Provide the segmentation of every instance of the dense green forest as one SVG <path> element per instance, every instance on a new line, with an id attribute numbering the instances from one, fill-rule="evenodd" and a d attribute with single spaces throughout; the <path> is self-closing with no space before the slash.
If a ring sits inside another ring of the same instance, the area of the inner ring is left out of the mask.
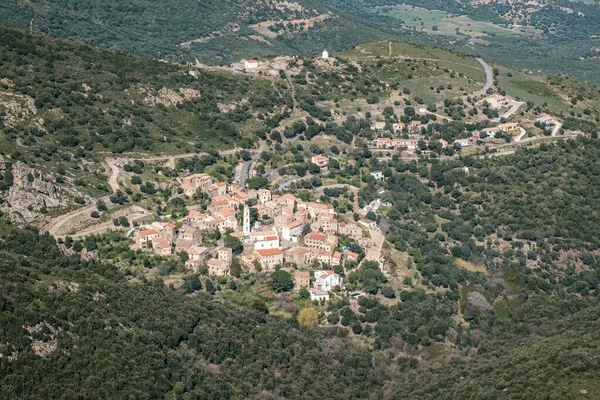
<path id="1" fill-rule="evenodd" d="M 199 398 L 305 398 L 310 395 L 331 398 L 497 398 L 582 398 L 580 390 L 597 393 L 599 328 L 600 308 L 597 303 L 565 294 L 560 296 L 536 295 L 515 300 L 510 323 L 494 323 L 488 317 L 484 333 L 445 357 L 422 359 L 413 358 L 411 346 L 397 340 L 380 350 L 355 347 L 342 330 L 322 328 L 300 328 L 295 320 L 270 315 L 264 300 L 255 299 L 244 304 L 232 304 L 202 290 L 192 295 L 164 286 L 160 279 L 152 282 L 133 282 L 109 263 L 87 262 L 63 255 L 48 235 L 39 236 L 35 231 L 10 229 L 2 237 L 0 244 L 1 291 L 0 358 L 1 393 L 3 398 L 154 398 L 158 397 Z M 418 321 L 428 313 L 422 308 L 415 308 L 412 315 L 399 315 L 399 323 Z M 407 297 L 397 304 L 399 311 L 411 305 Z M 538 386 L 530 384 L 537 381 L 544 382 Z"/>

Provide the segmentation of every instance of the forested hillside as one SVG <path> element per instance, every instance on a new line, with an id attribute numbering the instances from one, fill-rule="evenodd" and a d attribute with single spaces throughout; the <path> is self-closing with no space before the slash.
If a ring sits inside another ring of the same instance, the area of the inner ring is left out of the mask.
<path id="1" fill-rule="evenodd" d="M 58 150 L 54 142 L 58 141 L 61 146 L 75 148 L 81 145 L 87 151 L 100 150 L 121 152 L 137 150 L 154 151 L 174 150 L 181 152 L 188 150 L 218 148 L 231 145 L 249 131 L 250 109 L 254 112 L 282 110 L 290 99 L 285 96 L 286 86 L 274 90 L 272 82 L 263 79 L 234 76 L 230 73 L 201 71 L 193 69 L 195 76 L 190 75 L 190 68 L 125 55 L 64 41 L 26 34 L 13 30 L 1 29 L 0 42 L 0 54 L 2 66 L 1 125 L 7 134 L 2 139 L 9 148 L 18 138 L 24 146 L 30 146 L 52 158 Z M 244 102 L 229 113 L 220 113 L 219 105 L 236 105 Z"/>
<path id="2" fill-rule="evenodd" d="M 357 21 L 339 15 L 317 1 L 307 0 L 292 2 L 273 0 L 250 1 L 244 0 L 204 1 L 186 0 L 182 1 L 168 0 L 159 3 L 145 0 L 119 1 L 68 1 L 45 0 L 25 3 L 17 0 L 9 0 L 0 4 L 0 23 L 5 25 L 61 38 L 79 40 L 97 46 L 119 50 L 151 58 L 161 58 L 177 61 L 183 58 L 192 61 L 196 58 L 205 63 L 212 64 L 229 63 L 242 57 L 282 54 L 303 54 L 321 52 L 323 48 L 342 49 L 382 37 L 378 29 L 362 23 L 360 36 L 355 30 Z"/>
<path id="3" fill-rule="evenodd" d="M 438 0 L 431 1 L 415 0 L 372 0 L 368 1 L 346 0 L 333 0 L 330 4 L 337 9 L 344 10 L 361 20 L 388 26 L 398 27 L 401 31 L 424 35 L 431 44 L 435 41 L 442 46 L 475 52 L 489 59 L 516 69 L 546 75 L 563 73 L 596 83 L 600 82 L 598 74 L 600 64 L 598 49 L 600 42 L 597 29 L 600 23 L 600 6 L 597 2 L 587 1 L 545 0 L 533 2 L 517 0 L 482 1 Z"/>
<path id="4" fill-rule="evenodd" d="M 600 6 L 595 2 L 556 0 L 546 0 L 534 3 L 504 0 L 484 3 L 469 1 L 377 0 L 368 1 L 342 0 L 258 1 L 164 1 L 159 4 L 146 0 L 114 1 L 74 1 L 42 0 L 31 2 L 10 0 L 0 3 L 0 24 L 62 38 L 79 40 L 94 45 L 149 57 L 177 61 L 183 59 L 211 64 L 229 63 L 243 58 L 279 54 L 302 55 L 319 53 L 323 49 L 343 50 L 370 41 L 392 39 L 436 45 L 474 54 L 480 54 L 489 59 L 518 69 L 546 75 L 563 73 L 594 82 L 600 82 L 598 74 L 598 50 L 600 39 L 596 28 L 600 20 Z"/>
<path id="5" fill-rule="evenodd" d="M 28 231 L 12 231 L 2 237 L 0 268 L 2 272 L 0 327 L 0 394 L 6 399 L 161 397 L 202 398 L 305 398 L 310 395 L 331 398 L 457 398 L 544 398 L 549 395 L 558 398 L 589 398 L 580 392 L 597 393 L 599 328 L 600 307 L 592 302 L 566 295 L 557 298 L 541 294 L 515 302 L 511 324 L 494 325 L 488 318 L 487 335 L 480 341 L 461 346 L 456 355 L 419 361 L 414 357 L 396 356 L 400 342 L 384 351 L 356 348 L 340 331 L 318 328 L 301 330 L 295 320 L 269 315 L 264 300 L 256 299 L 245 305 L 233 305 L 203 292 L 190 296 L 179 290 L 169 289 L 159 280 L 152 282 L 128 282 L 124 275 L 108 263 L 86 262 L 62 255 L 51 238 Z M 535 381 L 544 382 L 538 386 L 530 384 Z"/>

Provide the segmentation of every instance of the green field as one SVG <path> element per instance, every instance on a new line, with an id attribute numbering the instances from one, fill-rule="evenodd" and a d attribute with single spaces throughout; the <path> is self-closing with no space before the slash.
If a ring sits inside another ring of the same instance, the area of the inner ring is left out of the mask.
<path id="1" fill-rule="evenodd" d="M 450 69 L 459 72 L 483 85 L 485 82 L 485 73 L 483 67 L 474 57 L 456 52 L 435 47 L 394 41 L 385 41 L 366 44 L 358 46 L 354 49 L 339 53 L 339 56 L 357 58 L 388 57 L 393 57 L 432 61 L 441 67 Z"/>
<path id="2" fill-rule="evenodd" d="M 490 35 L 518 36 L 518 33 L 506 28 L 486 22 L 474 20 L 464 15 L 453 15 L 444 11 L 434 10 L 430 10 L 423 8 L 400 4 L 392 6 L 373 7 L 371 11 L 378 14 L 388 16 L 402 22 L 402 27 L 406 29 L 415 30 L 433 34 L 449 36 L 468 35 L 475 37 L 485 37 Z"/>

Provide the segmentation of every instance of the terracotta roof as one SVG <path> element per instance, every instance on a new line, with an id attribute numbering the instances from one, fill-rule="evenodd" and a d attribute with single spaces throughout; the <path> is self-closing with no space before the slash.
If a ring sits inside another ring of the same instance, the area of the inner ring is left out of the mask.
<path id="1" fill-rule="evenodd" d="M 157 233 L 157 231 L 153 229 L 148 229 L 140 231 L 139 230 L 138 235 L 141 237 L 147 237 L 151 235 L 156 235 Z"/>
<path id="2" fill-rule="evenodd" d="M 252 237 L 265 236 L 276 236 L 276 232 L 274 231 L 260 231 L 256 232 L 250 232 L 250 236 Z"/>
<path id="3" fill-rule="evenodd" d="M 327 236 L 325 234 L 314 232 L 312 232 L 306 235 L 306 237 L 307 239 L 323 241 L 325 240 Z"/>
<path id="4" fill-rule="evenodd" d="M 204 253 L 208 251 L 208 248 L 200 246 L 192 246 L 187 250 L 188 254 L 192 254 L 199 255 Z"/>
<path id="5" fill-rule="evenodd" d="M 286 225 L 286 227 L 291 229 L 299 226 L 304 224 L 304 221 L 302 220 L 296 220 Z"/>
<path id="6" fill-rule="evenodd" d="M 278 255 L 282 255 L 283 253 L 281 249 L 277 248 L 273 249 L 267 249 L 259 250 L 255 251 L 261 256 L 259 257 L 266 257 Z"/>
<path id="7" fill-rule="evenodd" d="M 226 268 L 228 265 L 226 261 L 224 260 L 215 259 L 211 259 L 207 261 L 207 265 L 221 268 Z"/>
<path id="8" fill-rule="evenodd" d="M 153 244 L 154 246 L 158 246 L 164 248 L 170 248 L 171 246 L 171 244 L 165 239 L 160 237 L 156 237 L 158 238 L 153 239 Z"/>
<path id="9" fill-rule="evenodd" d="M 320 279 L 325 279 L 330 276 L 334 274 L 334 271 L 330 270 L 326 270 L 324 271 L 320 271 L 322 272 L 319 276 Z"/>
<path id="10" fill-rule="evenodd" d="M 176 242 L 176 247 L 179 248 L 190 248 L 193 243 L 191 240 L 190 240 L 181 239 Z"/>
<path id="11" fill-rule="evenodd" d="M 305 254 L 310 252 L 312 250 L 306 247 L 294 247 L 287 250 L 288 253 Z"/>

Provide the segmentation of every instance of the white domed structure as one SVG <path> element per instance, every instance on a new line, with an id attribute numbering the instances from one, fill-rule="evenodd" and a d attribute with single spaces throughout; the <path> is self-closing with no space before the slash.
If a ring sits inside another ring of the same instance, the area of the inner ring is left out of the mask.
<path id="1" fill-rule="evenodd" d="M 322 59 L 328 59 L 329 55 L 327 51 L 328 50 L 324 50 L 322 54 Z"/>

